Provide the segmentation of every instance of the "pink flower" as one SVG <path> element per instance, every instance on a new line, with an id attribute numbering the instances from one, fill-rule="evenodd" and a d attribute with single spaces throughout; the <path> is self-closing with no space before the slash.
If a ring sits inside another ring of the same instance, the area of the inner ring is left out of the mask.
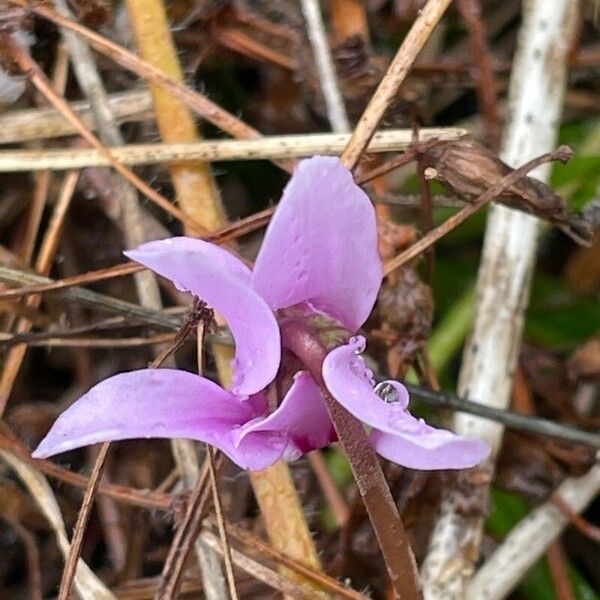
<path id="1" fill-rule="evenodd" d="M 148 369 L 119 374 L 98 384 L 62 414 L 32 456 L 41 458 L 97 442 L 139 438 L 188 438 L 205 441 L 219 448 L 241 467 L 259 471 L 282 457 L 293 459 L 305 452 L 328 445 L 337 439 L 319 387 L 308 372 L 300 370 L 279 406 L 270 413 L 265 389 L 276 377 L 281 361 L 281 339 L 277 316 L 279 310 L 298 305 L 336 320 L 351 332 L 360 329 L 373 308 L 382 279 L 382 267 L 377 248 L 377 229 L 373 206 L 338 158 L 316 157 L 301 162 L 286 188 L 280 204 L 267 231 L 253 271 L 225 249 L 187 236 L 148 243 L 125 254 L 201 298 L 225 317 L 235 341 L 234 381 L 230 391 L 205 378 L 182 370 Z M 327 354 L 322 366 L 322 380 L 334 398 L 371 429 L 369 439 L 379 455 L 404 466 L 421 469 L 465 468 L 473 466 L 488 456 L 489 448 L 483 443 L 428 426 L 408 413 L 408 393 L 400 383 L 388 381 L 384 389 L 375 386 L 360 354 L 364 349 L 364 339 L 358 336 Z"/>

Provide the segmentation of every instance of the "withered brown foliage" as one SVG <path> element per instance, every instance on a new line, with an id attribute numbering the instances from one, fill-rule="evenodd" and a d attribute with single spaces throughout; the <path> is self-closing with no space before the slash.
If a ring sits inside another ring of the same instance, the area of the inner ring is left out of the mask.
<path id="1" fill-rule="evenodd" d="M 438 180 L 460 197 L 468 201 L 473 200 L 513 170 L 483 145 L 473 140 L 460 140 L 432 145 L 423 152 L 423 163 L 430 168 L 427 174 L 431 179 Z M 527 176 L 514 184 L 498 198 L 498 202 L 519 210 L 533 214 L 558 226 L 577 242 L 588 245 L 592 238 L 592 227 L 586 219 L 570 210 L 566 201 L 549 186 L 536 178 Z"/>

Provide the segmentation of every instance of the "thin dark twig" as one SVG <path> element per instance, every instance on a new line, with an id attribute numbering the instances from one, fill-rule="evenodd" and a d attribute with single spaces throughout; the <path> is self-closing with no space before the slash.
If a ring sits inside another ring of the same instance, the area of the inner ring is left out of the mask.
<path id="1" fill-rule="evenodd" d="M 425 165 L 422 159 L 422 152 L 418 152 L 417 161 L 417 172 L 421 202 L 420 207 L 420 223 L 422 232 L 425 234 L 433 229 L 433 205 L 431 189 L 429 182 L 425 175 Z M 425 282 L 430 283 L 433 274 L 434 266 L 434 250 L 432 246 L 425 254 L 426 268 Z M 419 131 L 419 125 L 416 121 L 413 131 L 415 145 L 418 145 Z"/>
<path id="2" fill-rule="evenodd" d="M 209 444 L 206 444 L 207 459 L 213 498 L 213 501 L 219 534 L 223 550 L 223 555 L 231 600 L 238 600 L 239 597 L 237 591 L 233 569 L 231 550 L 227 536 L 219 491 L 214 457 L 215 453 Z"/>
<path id="3" fill-rule="evenodd" d="M 105 280 L 136 273 L 145 270 L 145 266 L 131 262 L 72 276 L 48 283 L 35 283 L 14 289 L 4 290 L 0 291 L 0 300 L 5 300 L 17 298 L 26 295 L 55 291 L 87 283 L 94 283 Z"/>
<path id="4" fill-rule="evenodd" d="M 63 572 L 59 591 L 58 600 L 67 600 L 70 598 L 78 561 L 81 553 L 83 538 L 93 505 L 94 497 L 100 483 L 100 479 L 105 466 L 105 462 L 110 446 L 110 442 L 104 442 L 101 447 L 95 462 L 77 519 L 71 544 Z"/>
<path id="5" fill-rule="evenodd" d="M 583 431 L 579 429 L 551 421 L 547 419 L 525 415 L 488 406 L 477 402 L 458 397 L 449 393 L 436 391 L 411 384 L 403 383 L 412 396 L 428 404 L 442 408 L 449 408 L 472 414 L 504 424 L 508 428 L 524 431 L 573 443 L 588 445 L 595 448 L 600 448 L 600 433 Z"/>
<path id="6" fill-rule="evenodd" d="M 579 514 L 562 498 L 558 492 L 554 492 L 551 499 L 563 515 L 570 523 L 572 525 L 585 536 L 600 544 L 600 528 L 587 521 Z"/>
<path id="7" fill-rule="evenodd" d="M 133 317 L 144 323 L 171 331 L 178 330 L 180 325 L 180 321 L 164 312 L 148 309 L 139 305 L 114 298 L 79 287 L 73 287 L 57 292 L 68 300 L 75 300 L 93 307 L 123 316 Z M 52 279 L 34 274 L 29 272 L 0 265 L 0 280 L 20 284 L 47 284 L 54 283 Z"/>
<path id="8" fill-rule="evenodd" d="M 331 593 L 338 597 L 350 600 L 368 600 L 365 595 L 339 582 L 321 571 L 312 568 L 280 552 L 251 533 L 232 523 L 226 523 L 227 532 L 232 540 L 245 546 L 253 556 L 257 554 L 274 561 L 279 565 L 296 572 L 313 583 L 320 589 Z"/>
<path id="9" fill-rule="evenodd" d="M 30 347 L 51 347 L 74 348 L 107 348 L 111 349 L 122 348 L 132 348 L 170 343 L 175 337 L 171 334 L 160 334 L 149 337 L 85 337 L 75 336 L 53 337 L 49 331 L 37 338 L 36 334 L 31 334 L 20 339 L 9 338 L 0 341 L 0 345 L 9 348 L 21 344 L 25 344 Z"/>
<path id="10" fill-rule="evenodd" d="M 568 146 L 561 146 L 554 151 L 542 155 L 526 163 L 505 176 L 479 196 L 473 203 L 466 206 L 458 212 L 406 250 L 395 257 L 387 261 L 384 266 L 384 276 L 388 274 L 413 259 L 476 212 L 486 204 L 492 201 L 506 189 L 524 177 L 530 171 L 542 164 L 557 160 L 565 163 L 571 158 L 573 153 Z"/>
<path id="11" fill-rule="evenodd" d="M 486 28 L 481 17 L 481 2 L 477 0 L 457 0 L 456 6 L 469 32 L 469 43 L 471 55 L 476 67 L 474 76 L 478 101 L 485 124 L 486 142 L 490 149 L 496 151 L 500 140 L 501 126 L 500 114 L 497 99 L 497 92 L 498 88 L 495 77 L 492 56 L 488 45 Z"/>
<path id="12" fill-rule="evenodd" d="M 201 524 L 208 512 L 210 504 L 211 490 L 208 484 L 209 475 L 207 462 L 207 458 L 195 487 L 189 499 L 187 510 L 181 524 L 176 532 L 163 568 L 155 596 L 155 600 L 163 600 L 167 598 L 175 598 L 180 584 L 181 575 L 188 555 L 197 536 Z"/>

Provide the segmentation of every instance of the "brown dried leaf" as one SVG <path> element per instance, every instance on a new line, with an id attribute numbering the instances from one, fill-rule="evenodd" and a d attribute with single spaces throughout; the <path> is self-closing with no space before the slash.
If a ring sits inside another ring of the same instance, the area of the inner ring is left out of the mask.
<path id="1" fill-rule="evenodd" d="M 507 431 L 498 463 L 496 482 L 502 488 L 519 493 L 531 499 L 539 502 L 547 498 L 552 491 L 558 486 L 565 476 L 563 471 L 540 444 L 538 439 L 527 437 Z"/>
<path id="2" fill-rule="evenodd" d="M 496 482 L 505 489 L 519 493 L 537 502 L 545 500 L 566 477 L 584 474 L 595 462 L 595 449 L 581 445 L 565 444 L 555 441 L 534 436 L 530 437 L 508 431 L 499 459 Z"/>
<path id="3" fill-rule="evenodd" d="M 425 149 L 423 153 L 424 166 L 429 167 L 427 175 L 441 182 L 458 195 L 468 201 L 473 200 L 514 170 L 500 160 L 495 154 L 482 145 L 472 140 L 459 140 L 459 141 L 439 143 Z M 540 217 L 556 225 L 577 242 L 586 245 L 591 243 L 591 226 L 585 218 L 572 212 L 569 208 L 565 200 L 544 183 L 532 177 L 525 177 L 509 187 L 497 200 L 508 206 Z"/>

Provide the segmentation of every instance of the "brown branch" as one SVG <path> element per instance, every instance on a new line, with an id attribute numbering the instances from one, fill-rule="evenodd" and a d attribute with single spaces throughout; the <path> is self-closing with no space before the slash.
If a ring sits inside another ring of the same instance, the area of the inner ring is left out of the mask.
<path id="1" fill-rule="evenodd" d="M 209 476 L 206 460 L 195 487 L 189 499 L 188 507 L 181 523 L 176 532 L 163 568 L 155 596 L 156 600 L 176 597 L 180 584 L 181 575 L 188 555 L 198 534 L 202 522 L 206 516 L 210 505 L 211 489 L 208 484 Z"/>
<path id="2" fill-rule="evenodd" d="M 84 533 L 93 505 L 94 497 L 99 486 L 102 473 L 104 469 L 106 457 L 110 447 L 110 443 L 104 442 L 101 447 L 97 458 L 94 465 L 77 519 L 71 544 L 63 572 L 59 591 L 58 600 L 69 600 L 81 551 Z"/>
<path id="3" fill-rule="evenodd" d="M 494 73 L 493 61 L 488 44 L 486 28 L 481 16 L 481 4 L 479 0 L 457 0 L 456 6 L 468 30 L 470 51 L 474 63 L 476 67 L 474 76 L 478 101 L 485 125 L 486 143 L 491 150 L 496 151 L 499 145 L 501 129 L 501 122 L 498 104 L 497 93 L 498 89 Z"/>
<path id="4" fill-rule="evenodd" d="M 77 473 L 69 471 L 47 460 L 30 458 L 31 451 L 20 442 L 8 429 L 6 425 L 0 424 L 0 449 L 5 450 L 16 457 L 21 461 L 35 467 L 46 475 L 78 488 L 86 488 L 89 482 L 89 478 Z M 105 495 L 123 503 L 152 510 L 172 510 L 173 499 L 171 495 L 147 490 L 140 490 L 115 484 L 101 483 L 99 489 L 99 493 Z"/>
<path id="5" fill-rule="evenodd" d="M 238 600 L 239 598 L 237 591 L 233 569 L 231 548 L 228 541 L 220 496 L 218 486 L 217 476 L 214 457 L 216 453 L 209 444 L 205 444 L 206 449 L 211 486 L 218 530 L 221 541 L 226 572 L 231 600 Z"/>
<path id="6" fill-rule="evenodd" d="M 551 499 L 566 519 L 583 535 L 600 544 L 600 528 L 590 523 L 575 511 L 571 507 L 567 502 L 565 502 L 558 492 L 554 492 Z"/>

